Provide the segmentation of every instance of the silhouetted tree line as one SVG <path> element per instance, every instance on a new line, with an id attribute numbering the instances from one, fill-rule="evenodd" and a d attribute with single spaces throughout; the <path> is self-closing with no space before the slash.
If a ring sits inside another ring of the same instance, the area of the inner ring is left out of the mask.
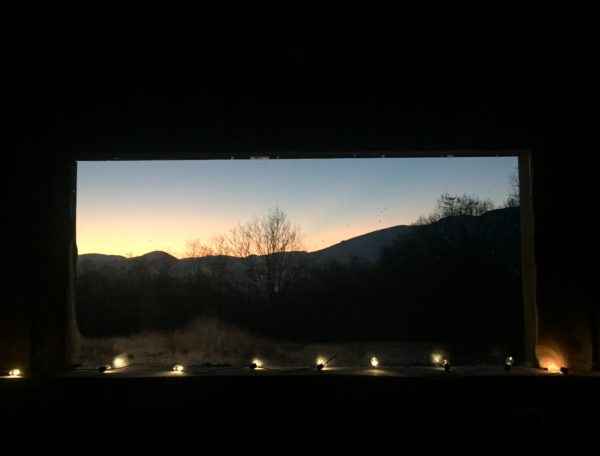
<path id="1" fill-rule="evenodd" d="M 285 303 L 271 310 L 252 323 L 257 330 L 280 337 L 316 340 L 408 340 L 478 341 L 513 345 L 518 352 L 522 331 L 519 210 L 515 208 L 494 211 L 479 217 L 458 216 L 447 218 L 433 224 L 416 227 L 410 235 L 401 238 L 383 252 L 381 259 L 377 264 L 364 263 L 357 260 L 348 264 L 332 263 L 311 270 L 289 295 L 284 297 Z"/>
<path id="2" fill-rule="evenodd" d="M 383 251 L 379 262 L 371 263 L 354 259 L 348 262 L 314 263 L 297 263 L 293 280 L 279 290 L 269 287 L 269 294 L 261 293 L 257 287 L 242 287 L 227 280 L 227 274 L 211 274 L 199 269 L 188 277 L 173 277 L 165 270 L 152 273 L 141 267 L 116 276 L 105 270 L 90 270 L 80 275 L 77 282 L 78 325 L 85 336 L 104 336 L 125 335 L 152 329 L 169 330 L 182 327 L 196 318 L 215 317 L 265 336 L 296 341 L 427 340 L 458 342 L 464 341 L 510 345 L 518 353 L 522 331 L 522 317 L 519 208 L 511 207 L 487 212 L 481 209 L 487 204 L 472 198 L 450 198 L 443 194 L 439 208 L 451 210 L 450 215 L 414 226 L 412 230 Z M 464 205 L 465 211 L 459 211 L 457 205 Z"/>

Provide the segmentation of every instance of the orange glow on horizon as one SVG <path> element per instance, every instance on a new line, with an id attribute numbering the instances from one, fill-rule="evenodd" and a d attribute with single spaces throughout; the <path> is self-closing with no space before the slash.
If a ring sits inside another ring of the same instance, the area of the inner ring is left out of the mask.
<path id="1" fill-rule="evenodd" d="M 180 219 L 175 223 L 158 223 L 151 217 L 130 218 L 125 216 L 119 224 L 109 221 L 105 223 L 91 220 L 82 214 L 77 223 L 77 245 L 79 254 L 93 253 L 134 257 L 154 251 L 164 251 L 178 258 L 185 258 L 189 256 L 187 242 L 195 239 L 209 246 L 215 236 L 228 233 L 237 223 L 228 220 L 220 222 L 213 220 L 211 224 L 194 218 Z M 331 246 L 343 241 L 375 231 L 407 223 L 403 221 L 383 226 L 376 222 L 359 223 L 322 231 L 306 233 L 300 225 L 303 236 L 303 249 L 309 252 L 317 251 Z"/>
<path id="2" fill-rule="evenodd" d="M 95 253 L 126 256 L 138 256 L 157 250 L 164 251 L 178 258 L 186 257 L 187 241 L 198 239 L 204 243 L 209 244 L 214 236 L 228 231 L 235 223 L 201 220 L 197 217 L 167 217 L 167 221 L 158 214 L 107 214 L 104 218 L 97 214 L 91 215 L 82 211 L 78 214 L 77 225 L 77 245 L 79 254 Z"/>

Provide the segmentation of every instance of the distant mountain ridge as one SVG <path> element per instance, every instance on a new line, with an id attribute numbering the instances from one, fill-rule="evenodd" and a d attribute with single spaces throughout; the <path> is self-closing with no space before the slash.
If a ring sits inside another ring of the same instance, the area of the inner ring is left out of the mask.
<path id="1" fill-rule="evenodd" d="M 90 270 L 106 269 L 126 271 L 141 267 L 153 272 L 166 272 L 178 276 L 186 275 L 198 270 L 210 273 L 211 269 L 219 262 L 225 261 L 234 269 L 242 270 L 247 259 L 228 256 L 208 256 L 196 258 L 185 258 L 179 259 L 163 251 L 153 251 L 137 257 L 128 258 L 117 255 L 107 255 L 96 253 L 78 255 L 78 270 L 80 274 Z M 414 233 L 421 227 L 414 225 L 398 225 L 363 234 L 337 243 L 323 249 L 311 252 L 293 252 L 294 255 L 302 255 L 318 264 L 333 261 L 345 263 L 354 259 L 373 263 L 377 261 L 385 248 L 391 245 L 400 238 Z M 482 226 L 491 225 L 504 219 L 517 220 L 518 208 L 506 208 L 489 211 L 480 216 L 456 216 L 444 218 L 429 226 L 433 229 L 444 231 L 451 229 L 458 224 L 469 226 L 469 229 L 478 229 Z"/>
<path id="2" fill-rule="evenodd" d="M 176 275 L 181 275 L 195 268 L 199 268 L 206 271 L 210 270 L 211 263 L 224 259 L 231 264 L 243 263 L 245 259 L 236 257 L 212 256 L 193 258 L 183 258 L 179 259 L 163 251 L 152 251 L 140 256 L 129 258 L 117 255 L 106 255 L 95 253 L 78 255 L 78 271 L 83 273 L 91 269 L 102 269 L 107 268 L 119 270 L 128 270 L 137 266 L 144 266 L 155 272 L 166 268 Z M 401 225 L 375 231 L 342 241 L 329 247 L 314 252 L 293 252 L 294 255 L 303 255 L 318 262 L 329 261 L 347 262 L 354 258 L 365 261 L 372 262 L 377 261 L 382 249 L 392 243 L 399 236 L 409 232 L 413 227 Z"/>
<path id="3" fill-rule="evenodd" d="M 315 251 L 308 254 L 320 260 L 331 261 L 347 261 L 354 258 L 371 262 L 377 261 L 381 253 L 381 250 L 394 242 L 398 237 L 414 231 L 414 226 L 402 225 L 398 225 L 378 230 L 354 237 L 340 242 L 321 250 Z"/>

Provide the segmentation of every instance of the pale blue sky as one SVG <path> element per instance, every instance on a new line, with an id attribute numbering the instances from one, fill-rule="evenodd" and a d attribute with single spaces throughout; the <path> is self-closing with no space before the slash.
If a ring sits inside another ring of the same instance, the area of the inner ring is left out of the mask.
<path id="1" fill-rule="evenodd" d="M 454 157 L 450 158 L 385 158 L 351 159 L 169 161 L 140 161 L 78 162 L 77 221 L 79 253 L 141 254 L 153 250 L 167 250 L 178 256 L 184 256 L 186 240 L 197 239 L 206 241 L 239 223 L 263 214 L 277 205 L 303 230 L 306 250 L 315 250 L 363 233 L 395 225 L 411 223 L 419 216 L 432 210 L 439 195 L 444 192 L 475 194 L 501 205 L 510 190 L 510 178 L 517 168 L 517 157 Z"/>

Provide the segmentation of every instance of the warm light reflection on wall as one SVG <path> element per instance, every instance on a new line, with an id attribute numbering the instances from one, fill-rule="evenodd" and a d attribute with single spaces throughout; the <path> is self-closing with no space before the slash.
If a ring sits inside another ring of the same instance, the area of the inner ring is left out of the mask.
<path id="1" fill-rule="evenodd" d="M 559 349 L 553 346 L 546 344 L 541 344 L 536 347 L 536 354 L 540 367 L 547 369 L 549 373 L 559 373 L 561 367 L 568 367 L 565 358 L 559 350 Z"/>

